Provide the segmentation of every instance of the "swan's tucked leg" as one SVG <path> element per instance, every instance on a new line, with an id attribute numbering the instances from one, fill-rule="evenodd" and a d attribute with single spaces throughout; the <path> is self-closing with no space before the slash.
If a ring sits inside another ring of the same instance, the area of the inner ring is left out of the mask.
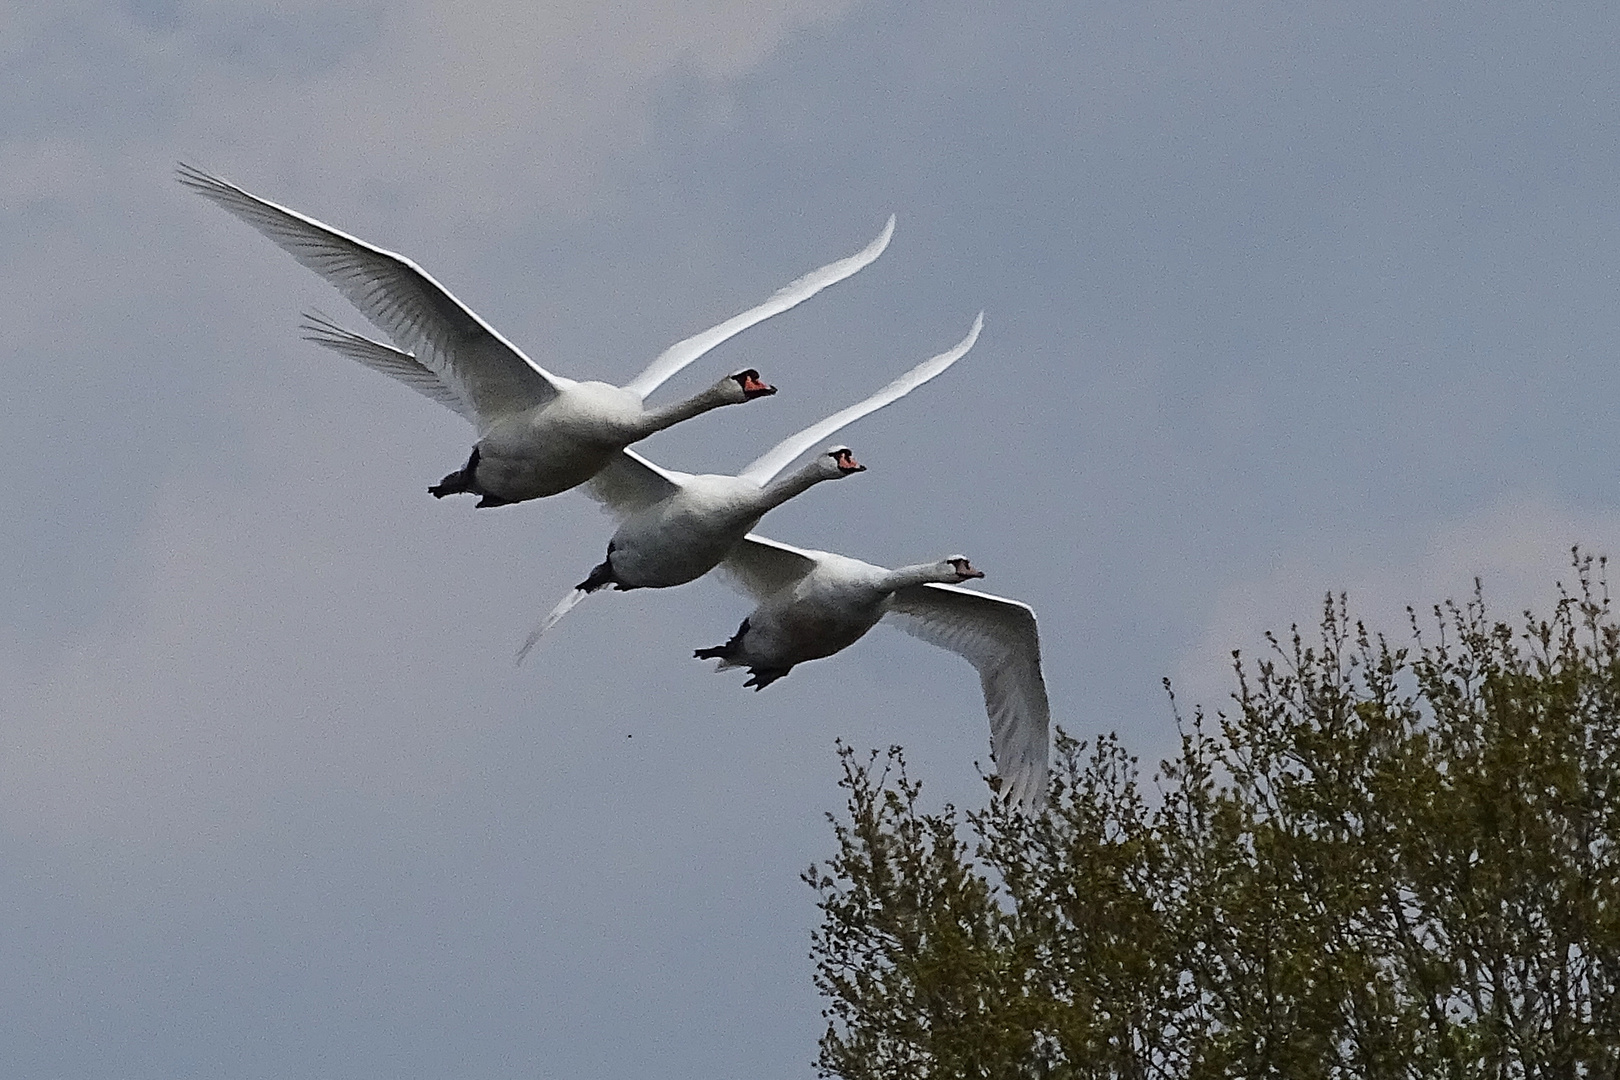
<path id="1" fill-rule="evenodd" d="M 751 677 L 743 684 L 745 688 L 751 687 L 758 691 L 790 673 L 794 665 L 789 665 L 785 667 L 773 668 L 754 667 L 749 669 Z"/>
<path id="2" fill-rule="evenodd" d="M 461 493 L 478 493 L 476 482 L 476 471 L 479 460 L 479 450 L 475 445 L 465 466 L 461 469 L 445 476 L 439 483 L 428 488 L 429 492 L 436 498 L 443 498 L 449 495 Z"/>
<path id="3" fill-rule="evenodd" d="M 694 657 L 701 659 L 717 659 L 721 661 L 718 670 L 737 665 L 736 657 L 742 642 L 749 629 L 749 621 L 744 619 L 737 632 L 724 644 L 711 648 L 695 650 Z"/>

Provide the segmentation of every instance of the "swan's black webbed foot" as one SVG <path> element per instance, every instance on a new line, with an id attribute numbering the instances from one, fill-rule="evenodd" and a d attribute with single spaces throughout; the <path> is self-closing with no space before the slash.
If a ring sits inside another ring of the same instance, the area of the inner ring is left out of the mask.
<path id="1" fill-rule="evenodd" d="M 475 445 L 465 466 L 461 469 L 445 476 L 439 484 L 430 486 L 427 490 L 436 498 L 442 498 L 452 494 L 467 493 L 483 494 L 476 488 L 476 471 L 479 459 L 479 450 Z"/>
<path id="2" fill-rule="evenodd" d="M 495 507 L 513 504 L 516 500 L 507 499 L 488 494 L 483 494 L 480 500 L 476 505 L 476 508 L 486 508 Z"/>
<path id="3" fill-rule="evenodd" d="M 746 618 L 740 625 L 739 629 L 726 643 L 712 648 L 695 650 L 694 657 L 702 659 L 730 659 L 734 657 L 749 629 L 749 622 Z"/>
<path id="4" fill-rule="evenodd" d="M 585 580 L 575 587 L 580 591 L 590 593 L 600 589 L 610 584 L 617 585 L 622 590 L 623 586 L 616 582 L 610 558 L 595 566 Z"/>
<path id="5" fill-rule="evenodd" d="M 777 668 L 750 668 L 750 678 L 743 684 L 745 688 L 751 687 L 758 691 L 785 676 L 792 670 L 792 664 L 787 667 Z"/>

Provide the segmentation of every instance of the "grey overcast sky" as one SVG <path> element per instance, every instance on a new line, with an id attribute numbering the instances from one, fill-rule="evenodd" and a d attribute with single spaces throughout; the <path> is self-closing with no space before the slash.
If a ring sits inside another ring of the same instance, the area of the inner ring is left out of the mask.
<path id="1" fill-rule="evenodd" d="M 938 381 L 846 433 L 869 473 L 813 492 L 766 519 L 767 535 L 893 564 L 964 551 L 989 572 L 985 587 L 1037 606 L 1055 718 L 1079 736 L 1116 728 L 1150 761 L 1174 742 L 1162 676 L 1187 700 L 1222 703 L 1230 650 L 1315 615 L 1329 588 L 1393 631 L 1402 607 L 1464 593 L 1477 573 L 1502 612 L 1549 602 L 1573 544 L 1619 551 L 1620 11 L 1610 5 L 1221 2 L 904 3 L 806 0 L 317 3 L 313 0 L 0 0 L 0 318 L 6 349 L 0 713 L 0 1071 L 9 1077 L 807 1078 L 822 1023 L 805 953 L 816 911 L 797 873 L 832 848 L 823 813 L 839 805 L 833 743 L 907 746 L 930 803 L 978 803 L 988 735 L 973 672 L 953 656 L 887 630 L 756 695 L 689 655 L 730 634 L 748 606 L 714 582 L 593 600 L 518 670 L 511 659 L 527 628 L 599 559 L 611 524 L 574 495 L 485 513 L 423 489 L 465 459 L 471 431 L 447 410 L 297 339 L 297 314 L 312 305 L 365 327 L 336 294 L 252 231 L 172 182 L 185 159 L 414 258 L 542 363 L 571 376 L 626 380 L 663 347 L 868 241 L 892 210 L 900 222 L 889 252 L 862 274 L 712 353 L 668 388 L 674 394 L 751 364 L 782 390 L 769 401 L 699 419 L 644 445 L 674 468 L 719 472 L 957 340 L 981 307 L 987 326 L 976 350 Z"/>

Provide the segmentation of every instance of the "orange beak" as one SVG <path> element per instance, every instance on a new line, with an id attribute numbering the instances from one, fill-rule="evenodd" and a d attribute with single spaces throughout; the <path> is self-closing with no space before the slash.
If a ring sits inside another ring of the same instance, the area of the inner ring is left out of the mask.
<path id="1" fill-rule="evenodd" d="M 866 467 L 860 464 L 855 460 L 850 452 L 846 451 L 837 456 L 837 464 L 841 471 L 848 473 L 866 471 Z"/>
<path id="2" fill-rule="evenodd" d="M 753 372 L 747 372 L 743 378 L 742 387 L 746 397 L 750 398 L 773 395 L 777 392 L 775 388 L 763 382 Z"/>

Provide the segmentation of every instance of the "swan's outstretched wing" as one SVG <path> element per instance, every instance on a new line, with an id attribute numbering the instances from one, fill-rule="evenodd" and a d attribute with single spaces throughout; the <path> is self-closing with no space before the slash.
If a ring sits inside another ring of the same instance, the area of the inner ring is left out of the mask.
<path id="1" fill-rule="evenodd" d="M 477 421 L 476 413 L 454 390 L 447 386 L 430 370 L 418 362 L 411 354 L 345 329 L 321 313 L 307 312 L 300 327 L 306 340 L 330 349 L 397 380 L 473 422 Z"/>
<path id="2" fill-rule="evenodd" d="M 184 164 L 177 167 L 180 182 L 254 227 L 299 262 L 327 280 L 400 347 L 409 352 L 475 410 L 483 426 L 496 417 L 542 404 L 554 397 L 561 380 L 543 370 L 409 259 L 359 240 L 310 217 L 262 199 L 226 181 Z"/>
<path id="3" fill-rule="evenodd" d="M 1024 806 L 1038 807 L 1044 799 L 1047 778 L 1049 705 L 1040 665 L 1040 646 L 1034 613 L 1028 605 L 951 585 L 923 584 L 896 591 L 888 618 L 908 633 L 964 656 L 979 672 L 991 728 L 991 748 L 1006 794 Z"/>
<path id="4" fill-rule="evenodd" d="M 728 584 L 758 601 L 762 601 L 804 577 L 814 569 L 819 553 L 796 548 L 755 534 L 750 534 L 732 548 L 716 569 L 716 573 Z"/>
<path id="5" fill-rule="evenodd" d="M 690 475 L 658 466 L 632 450 L 624 449 L 609 460 L 608 464 L 579 489 L 621 520 L 634 514 L 675 493 Z"/>
<path id="6" fill-rule="evenodd" d="M 895 227 L 895 218 L 892 214 L 879 237 L 856 254 L 829 264 L 799 278 L 777 291 L 763 303 L 709 329 L 670 346 L 625 387 L 644 398 L 664 382 L 703 355 L 736 334 L 766 319 L 785 312 L 824 289 L 854 274 L 874 261 L 886 248 Z"/>
<path id="7" fill-rule="evenodd" d="M 534 628 L 526 638 L 515 658 L 515 663 L 520 666 L 543 635 L 558 623 L 570 611 L 589 596 L 590 592 L 584 589 L 575 588 L 549 612 L 545 619 Z"/>
<path id="8" fill-rule="evenodd" d="M 740 477 L 764 485 L 801 454 L 850 423 L 897 400 L 946 370 L 972 348 L 982 328 L 983 316 L 982 311 L 975 320 L 967 336 L 953 348 L 920 364 L 863 401 L 842 410 L 784 440 L 749 465 L 740 473 Z"/>

